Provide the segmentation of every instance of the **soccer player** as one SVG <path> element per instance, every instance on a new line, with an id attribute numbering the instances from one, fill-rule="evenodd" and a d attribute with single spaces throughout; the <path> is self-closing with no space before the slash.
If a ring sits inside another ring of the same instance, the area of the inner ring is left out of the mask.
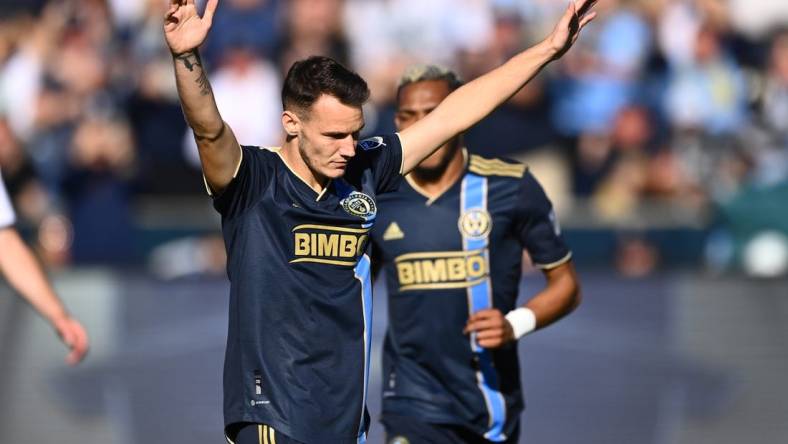
<path id="1" fill-rule="evenodd" d="M 569 251 L 562 239 L 552 206 L 538 182 L 523 164 L 469 154 L 464 147 L 461 135 L 457 135 L 411 171 L 396 192 L 378 196 L 379 211 L 371 236 L 374 266 L 384 269 L 389 297 L 389 325 L 384 346 L 383 369 L 383 420 L 389 443 L 457 443 L 518 442 L 519 416 L 523 409 L 516 341 L 525 334 L 548 325 L 569 313 L 579 302 L 579 289 Z M 454 72 L 436 65 L 414 66 L 404 73 L 398 88 L 395 123 L 401 133 L 430 114 L 462 83 Z M 523 248 L 547 278 L 547 286 L 522 307 L 515 308 L 521 274 Z"/>
<path id="2" fill-rule="evenodd" d="M 312 57 L 293 64 L 284 80 L 282 125 L 287 136 L 281 148 L 262 149 L 240 145 L 220 114 L 197 49 L 209 31 L 218 0 L 209 0 L 204 15 L 199 17 L 193 0 L 173 0 L 165 18 L 165 37 L 173 56 L 178 91 L 184 113 L 196 139 L 205 180 L 221 218 L 228 257 L 228 275 L 231 283 L 229 328 L 224 371 L 224 412 L 227 441 L 239 443 L 292 442 L 345 444 L 365 441 L 369 421 L 365 406 L 369 359 L 371 305 L 370 262 L 367 253 L 369 234 L 378 212 L 377 196 L 396 190 L 400 178 L 446 141 L 470 127 L 515 93 L 548 63 L 566 52 L 595 13 L 587 12 L 595 0 L 581 0 L 576 8 L 573 2 L 547 39 L 518 55 L 494 71 L 456 90 L 431 114 L 400 133 L 358 141 L 364 122 L 362 107 L 370 92 L 362 78 L 327 57 Z"/>
<path id="3" fill-rule="evenodd" d="M 49 283 L 44 273 L 29 249 L 24 243 L 13 226 L 15 222 L 15 215 L 3 182 L 0 175 L 0 271 L 16 291 L 45 319 L 50 323 L 65 344 L 70 350 L 66 358 L 66 362 L 71 365 L 75 365 L 83 359 L 88 350 L 88 337 L 82 325 L 75 319 L 71 317 Z"/>

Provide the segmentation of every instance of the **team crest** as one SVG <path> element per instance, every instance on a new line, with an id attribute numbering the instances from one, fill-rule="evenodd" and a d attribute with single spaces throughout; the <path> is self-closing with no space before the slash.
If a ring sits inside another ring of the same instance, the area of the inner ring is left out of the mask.
<path id="1" fill-rule="evenodd" d="M 485 209 L 475 208 L 476 209 L 471 209 L 463 213 L 458 220 L 458 227 L 464 238 L 472 240 L 480 240 L 485 238 L 490 234 L 492 227 L 492 220 L 489 213 Z"/>
<path id="2" fill-rule="evenodd" d="M 378 136 L 359 141 L 358 145 L 362 150 L 367 151 L 376 149 L 382 146 L 387 146 L 383 141 L 383 137 Z"/>
<path id="3" fill-rule="evenodd" d="M 349 214 L 367 219 L 374 217 L 376 214 L 377 210 L 375 202 L 370 196 L 356 191 L 353 191 L 345 198 L 340 202 L 344 210 Z"/>

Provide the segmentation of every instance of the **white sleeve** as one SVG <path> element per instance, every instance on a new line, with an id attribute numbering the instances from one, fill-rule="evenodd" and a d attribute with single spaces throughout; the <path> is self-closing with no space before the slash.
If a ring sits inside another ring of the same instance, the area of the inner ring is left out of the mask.
<path id="1" fill-rule="evenodd" d="M 13 225 L 15 222 L 15 214 L 11 205 L 10 199 L 6 190 L 4 184 L 2 180 L 2 176 L 0 174 L 0 228 L 4 228 Z"/>

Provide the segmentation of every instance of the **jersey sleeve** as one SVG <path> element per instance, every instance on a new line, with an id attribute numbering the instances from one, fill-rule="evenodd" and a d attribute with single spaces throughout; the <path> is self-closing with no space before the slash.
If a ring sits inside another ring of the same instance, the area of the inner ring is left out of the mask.
<path id="1" fill-rule="evenodd" d="M 265 155 L 265 151 L 257 147 L 241 146 L 242 157 L 237 170 L 228 186 L 219 194 L 214 194 L 206 182 L 207 191 L 214 199 L 213 204 L 215 209 L 225 218 L 231 218 L 242 213 L 253 205 L 260 199 L 268 181 L 271 176 L 271 166 Z"/>
<path id="2" fill-rule="evenodd" d="M 11 226 L 15 223 L 15 214 L 11 205 L 10 197 L 7 192 L 1 175 L 0 176 L 0 228 L 5 228 Z"/>
<path id="3" fill-rule="evenodd" d="M 571 258 L 571 252 L 563 240 L 558 222 L 552 204 L 539 183 L 530 172 L 526 171 L 521 183 L 521 187 L 519 195 L 516 229 L 522 246 L 527 250 L 537 268 L 550 269 L 562 264 Z"/>
<path id="4" fill-rule="evenodd" d="M 386 193 L 395 191 L 399 186 L 401 178 L 403 156 L 399 135 L 395 133 L 387 135 L 374 137 L 363 140 L 358 143 L 358 153 L 365 157 L 365 162 L 371 170 L 377 193 Z"/>

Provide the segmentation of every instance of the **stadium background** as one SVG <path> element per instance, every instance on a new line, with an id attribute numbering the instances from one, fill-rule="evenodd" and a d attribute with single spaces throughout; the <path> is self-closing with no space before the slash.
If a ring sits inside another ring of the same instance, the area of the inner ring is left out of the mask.
<path id="1" fill-rule="evenodd" d="M 787 437 L 788 301 L 788 7 L 783 0 L 600 0 L 600 16 L 567 55 L 466 136 L 471 151 L 526 161 L 552 197 L 581 274 L 585 300 L 577 312 L 552 328 L 526 338 L 520 345 L 528 410 L 524 416 L 523 443 L 778 443 Z M 217 217 L 204 194 L 197 159 L 178 105 L 170 59 L 161 35 L 162 0 L 0 0 L 0 166 L 18 213 L 18 226 L 51 272 L 59 292 L 90 332 L 93 350 L 81 367 L 66 368 L 62 348 L 44 322 L 0 283 L 0 443 L 221 443 L 220 375 L 226 325 L 227 286 Z M 405 65 L 421 61 L 445 63 L 472 79 L 545 35 L 566 3 L 560 0 L 223 0 L 204 51 L 222 114 L 245 144 L 276 145 L 279 141 L 279 82 L 292 61 L 313 53 L 329 54 L 357 69 L 369 82 L 374 95 L 366 113 L 370 133 L 392 130 L 394 84 Z M 375 353 L 385 328 L 385 293 L 379 284 L 375 308 Z M 379 410 L 379 374 L 373 370 L 370 406 L 374 417 Z M 522 295 L 531 294 L 542 282 L 530 269 L 523 280 Z M 381 442 L 381 427 L 374 423 L 370 442 Z"/>

